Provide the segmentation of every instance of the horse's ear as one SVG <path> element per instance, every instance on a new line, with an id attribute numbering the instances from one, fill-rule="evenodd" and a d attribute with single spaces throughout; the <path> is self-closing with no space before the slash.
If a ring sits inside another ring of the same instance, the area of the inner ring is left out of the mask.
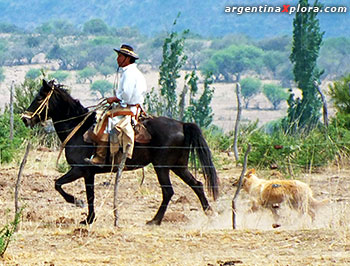
<path id="1" fill-rule="evenodd" d="M 42 81 L 42 86 L 43 92 L 48 92 L 52 90 L 52 88 L 49 84 L 44 78 Z"/>

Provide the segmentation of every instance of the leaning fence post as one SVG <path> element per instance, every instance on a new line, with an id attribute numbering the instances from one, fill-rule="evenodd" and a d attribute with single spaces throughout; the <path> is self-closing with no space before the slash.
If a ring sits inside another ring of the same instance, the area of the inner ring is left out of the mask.
<path id="1" fill-rule="evenodd" d="M 31 146 L 30 142 L 28 142 L 24 156 L 22 161 L 20 167 L 18 174 L 18 175 L 15 187 L 15 215 L 19 215 L 17 214 L 21 211 L 20 210 L 18 202 L 20 186 L 21 178 L 22 173 L 25 165 L 27 161 L 28 154 Z"/>
<path id="2" fill-rule="evenodd" d="M 236 162 L 237 165 L 239 158 L 239 157 L 237 145 L 238 141 L 239 126 L 241 118 L 242 109 L 241 96 L 241 91 L 240 78 L 238 74 L 236 86 L 237 105 L 237 114 L 234 132 L 234 147 L 233 145 L 234 150 L 234 154 Z"/>
<path id="3" fill-rule="evenodd" d="M 12 142 L 13 138 L 14 124 L 14 119 L 13 102 L 13 92 L 14 86 L 14 82 L 13 80 L 10 88 L 10 134 L 9 138 Z"/>
<path id="4" fill-rule="evenodd" d="M 248 155 L 251 149 L 251 145 L 249 144 L 248 143 L 248 147 L 245 153 L 244 157 L 243 168 L 238 182 L 237 189 L 234 196 L 232 200 L 232 223 L 233 229 L 236 229 L 236 208 L 235 203 L 238 196 L 240 190 L 242 186 L 243 178 L 246 171 Z"/>
<path id="5" fill-rule="evenodd" d="M 317 81 L 314 81 L 314 85 L 317 89 L 321 97 L 321 98 L 323 105 L 323 118 L 325 127 L 328 128 L 328 110 L 327 105 L 326 98 L 321 89 Z"/>
<path id="6" fill-rule="evenodd" d="M 114 226 L 118 226 L 118 218 L 117 201 L 118 185 L 123 171 L 129 150 L 131 148 L 131 144 L 127 144 L 125 151 L 122 156 L 122 158 L 120 164 L 119 163 L 118 168 L 115 181 L 114 188 Z"/>

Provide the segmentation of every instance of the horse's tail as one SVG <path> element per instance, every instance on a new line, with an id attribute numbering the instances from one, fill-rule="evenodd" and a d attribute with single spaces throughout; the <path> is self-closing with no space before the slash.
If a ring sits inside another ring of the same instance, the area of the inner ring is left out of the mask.
<path id="1" fill-rule="evenodd" d="M 207 188 L 209 192 L 213 197 L 215 201 L 219 195 L 219 191 L 218 187 L 219 183 L 215 167 L 212 161 L 211 153 L 208 145 L 202 134 L 201 130 L 196 124 L 192 123 L 184 123 L 185 146 L 190 147 L 192 154 L 194 149 L 195 150 L 200 162 L 203 173 L 206 183 Z"/>

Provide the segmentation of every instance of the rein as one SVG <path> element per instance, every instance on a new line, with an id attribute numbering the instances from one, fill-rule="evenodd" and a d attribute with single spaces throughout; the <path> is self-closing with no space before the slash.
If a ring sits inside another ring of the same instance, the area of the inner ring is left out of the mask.
<path id="1" fill-rule="evenodd" d="M 51 91 L 47 94 L 46 98 L 43 100 L 42 101 L 38 108 L 33 112 L 25 111 L 21 116 L 22 118 L 26 118 L 31 120 L 35 115 L 39 115 L 38 116 L 41 122 L 41 120 L 40 115 L 45 108 L 46 108 L 45 117 L 44 121 L 46 121 L 48 117 L 48 107 L 49 101 L 54 91 L 54 86 Z"/>
<path id="2" fill-rule="evenodd" d="M 93 113 L 100 108 L 107 104 L 106 99 L 104 99 L 98 104 L 94 106 L 95 108 L 87 113 L 84 119 L 73 129 L 62 143 L 60 146 L 60 149 L 58 157 L 56 163 L 56 167 L 58 167 L 58 163 L 64 148 L 69 141 L 75 134 L 86 121 L 90 116 Z"/>
<path id="3" fill-rule="evenodd" d="M 81 127 L 86 121 L 90 116 L 93 113 L 100 108 L 107 104 L 106 99 L 103 99 L 101 102 L 96 105 L 89 107 L 94 107 L 94 109 L 90 111 L 86 114 L 81 115 L 81 116 L 85 115 L 84 119 L 70 132 L 66 138 L 62 143 L 60 146 L 60 149 L 58 157 L 56 163 L 56 168 L 59 160 L 63 150 L 69 141 Z M 48 120 L 49 101 L 54 91 L 54 87 L 52 87 L 51 91 L 48 93 L 44 100 L 42 100 L 39 106 L 34 112 L 26 111 L 21 115 L 22 118 L 26 118 L 30 120 L 34 118 L 37 114 L 41 122 L 42 121 L 40 115 L 46 107 L 46 109 L 44 121 Z M 72 118 L 70 118 L 58 121 L 54 123 L 59 123 L 67 121 L 78 118 L 76 117 Z"/>

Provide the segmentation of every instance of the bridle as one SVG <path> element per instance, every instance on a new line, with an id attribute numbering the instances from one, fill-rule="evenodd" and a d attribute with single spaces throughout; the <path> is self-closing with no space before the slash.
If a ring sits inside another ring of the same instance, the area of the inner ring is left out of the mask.
<path id="1" fill-rule="evenodd" d="M 43 100 L 41 100 L 41 102 L 39 106 L 34 112 L 26 111 L 21 115 L 21 118 L 25 118 L 31 120 L 37 114 L 41 122 L 45 122 L 48 119 L 49 101 L 54 91 L 54 85 L 51 90 Z M 41 116 L 40 116 L 44 109 L 45 109 L 45 117 L 43 121 L 41 120 Z"/>

